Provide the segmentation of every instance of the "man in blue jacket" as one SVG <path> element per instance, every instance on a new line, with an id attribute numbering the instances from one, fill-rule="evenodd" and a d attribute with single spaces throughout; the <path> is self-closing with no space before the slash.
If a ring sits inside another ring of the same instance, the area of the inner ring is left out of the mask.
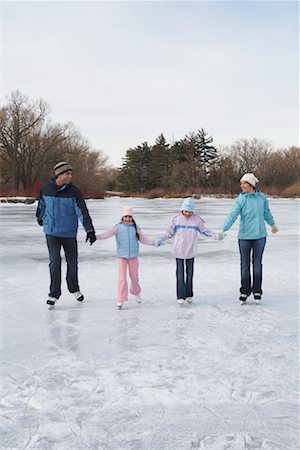
<path id="1" fill-rule="evenodd" d="M 76 186 L 72 184 L 72 177 L 73 173 L 71 165 L 63 161 L 55 165 L 54 170 L 55 176 L 50 180 L 41 188 L 39 201 L 36 213 L 38 224 L 43 227 L 46 238 L 49 255 L 50 280 L 51 279 L 49 296 L 46 302 L 52 309 L 61 294 L 61 255 L 60 257 L 61 246 L 64 250 L 67 264 L 67 272 L 66 279 L 69 292 L 73 294 L 76 300 L 83 301 L 84 297 L 79 288 L 78 279 L 78 254 L 77 241 L 78 219 L 80 219 L 87 234 L 86 241 L 89 241 L 91 246 L 96 240 L 95 231 L 84 199 L 80 191 Z"/>

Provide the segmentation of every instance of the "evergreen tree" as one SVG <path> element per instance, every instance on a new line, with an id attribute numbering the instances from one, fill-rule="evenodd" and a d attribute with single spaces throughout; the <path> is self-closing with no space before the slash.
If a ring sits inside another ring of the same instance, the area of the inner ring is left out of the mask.
<path id="1" fill-rule="evenodd" d="M 186 135 L 183 140 L 175 142 L 172 148 L 173 166 L 173 180 L 174 178 L 174 171 L 178 172 L 178 162 L 181 166 L 182 170 L 180 184 L 185 180 L 185 185 L 190 189 L 195 189 L 201 186 L 206 186 L 209 182 L 209 177 L 211 168 L 217 161 L 219 156 L 216 148 L 210 144 L 213 142 L 213 138 L 202 128 L 196 133 L 192 132 Z"/>
<path id="2" fill-rule="evenodd" d="M 217 150 L 214 146 L 210 145 L 213 141 L 212 136 L 208 136 L 208 133 L 202 128 L 196 133 L 190 133 L 187 137 L 187 139 L 193 149 L 195 163 L 199 171 L 200 181 L 205 186 L 209 184 L 209 179 L 212 167 L 218 161 L 219 155 Z"/>
<path id="3" fill-rule="evenodd" d="M 199 169 L 198 164 L 195 157 L 195 148 L 196 142 L 194 138 L 194 134 L 191 134 L 183 139 L 175 142 L 172 148 L 172 174 L 170 178 L 172 182 L 172 187 L 178 189 L 182 191 L 188 190 L 193 192 L 199 185 Z"/>
<path id="4" fill-rule="evenodd" d="M 156 140 L 154 145 L 151 150 L 151 165 L 149 174 L 150 178 L 151 189 L 159 187 L 164 188 L 168 188 L 168 177 L 171 172 L 170 147 L 162 133 L 160 134 Z"/>
<path id="5" fill-rule="evenodd" d="M 121 189 L 127 192 L 134 192 L 143 193 L 148 190 L 152 188 L 150 176 L 151 149 L 146 141 L 140 145 L 132 149 L 127 150 L 122 167 L 121 168 L 119 180 L 120 186 Z"/>

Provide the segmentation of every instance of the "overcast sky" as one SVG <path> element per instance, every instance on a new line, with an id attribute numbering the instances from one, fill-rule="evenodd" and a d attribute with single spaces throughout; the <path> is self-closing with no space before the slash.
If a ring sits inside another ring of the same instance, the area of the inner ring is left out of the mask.
<path id="1" fill-rule="evenodd" d="M 185 134 L 203 127 L 212 135 L 216 146 L 228 145 L 240 138 L 261 138 L 271 140 L 276 148 L 299 145 L 298 106 L 299 46 L 298 1 L 255 1 L 141 2 L 78 2 L 74 1 L 56 2 L 20 2 L 2 1 L 2 49 L 1 100 L 2 106 L 12 91 L 17 89 L 32 99 L 42 98 L 50 104 L 52 121 L 60 123 L 73 122 L 94 149 L 100 149 L 108 156 L 113 165 L 120 165 L 127 149 L 147 141 L 152 145 L 160 133 L 164 134 L 168 142 L 183 138 Z"/>

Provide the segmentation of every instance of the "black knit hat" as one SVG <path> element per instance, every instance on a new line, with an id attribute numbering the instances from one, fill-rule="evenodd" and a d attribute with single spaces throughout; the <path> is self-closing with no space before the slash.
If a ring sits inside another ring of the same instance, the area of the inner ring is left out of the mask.
<path id="1" fill-rule="evenodd" d="M 57 176 L 63 173 L 68 171 L 72 171 L 73 170 L 71 165 L 66 162 L 63 161 L 58 163 L 54 166 L 54 170 L 55 176 Z"/>

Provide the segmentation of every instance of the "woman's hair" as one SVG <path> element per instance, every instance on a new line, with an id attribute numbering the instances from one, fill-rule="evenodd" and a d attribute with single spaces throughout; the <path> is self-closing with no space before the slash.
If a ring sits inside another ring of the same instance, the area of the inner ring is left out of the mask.
<path id="1" fill-rule="evenodd" d="M 135 221 L 132 216 L 132 222 L 135 228 L 136 232 L 136 237 L 139 241 L 140 239 L 140 238 L 139 234 L 137 230 L 137 226 Z M 123 221 L 123 217 L 122 216 L 121 221 Z"/>
<path id="2" fill-rule="evenodd" d="M 256 187 L 254 186 L 250 183 L 246 181 L 244 181 L 245 183 L 249 185 L 249 186 L 253 188 L 254 191 L 256 191 Z"/>

